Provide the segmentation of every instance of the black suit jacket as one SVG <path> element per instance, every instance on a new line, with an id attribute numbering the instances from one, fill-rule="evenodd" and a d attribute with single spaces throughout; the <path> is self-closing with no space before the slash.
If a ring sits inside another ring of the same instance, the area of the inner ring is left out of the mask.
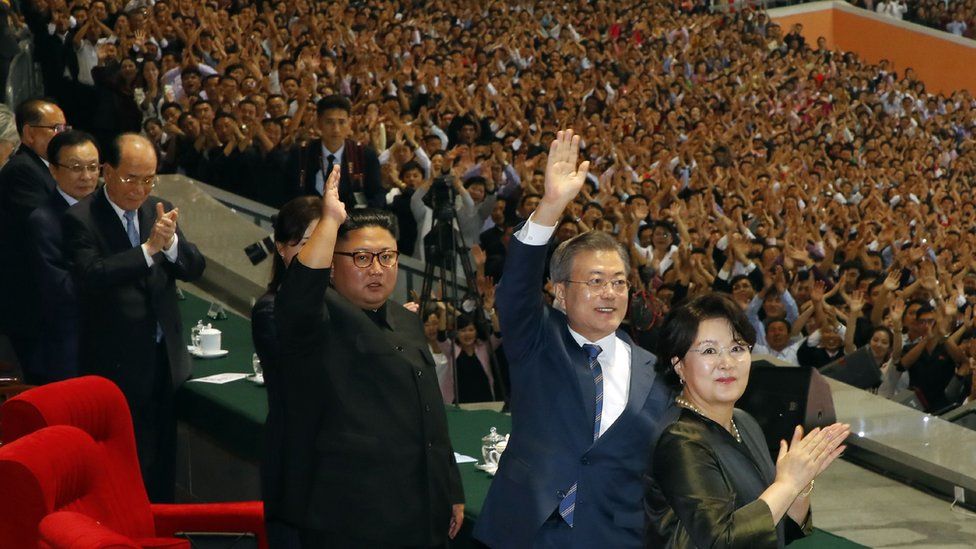
<path id="1" fill-rule="evenodd" d="M 279 359 L 280 354 L 274 313 L 275 293 L 269 291 L 260 297 L 252 308 L 251 313 L 252 339 L 256 353 L 261 361 L 268 402 L 268 414 L 265 421 L 264 438 L 264 449 L 261 466 L 261 490 L 264 504 L 265 518 L 277 520 L 279 503 L 281 496 L 282 472 L 281 462 L 285 444 L 284 433 L 285 409 L 285 402 L 282 396 L 282 371 Z"/>
<path id="2" fill-rule="evenodd" d="M 288 364 L 281 377 L 286 418 L 282 469 L 281 518 L 299 527 L 406 546 L 430 546 L 445 543 L 451 515 L 451 504 L 463 502 L 462 488 L 447 429 L 446 416 L 431 355 L 417 315 L 390 301 L 378 312 L 383 327 L 329 286 L 330 269 L 311 269 L 294 260 L 277 295 L 275 309 L 281 364 Z"/>
<path id="3" fill-rule="evenodd" d="M 361 145 L 352 140 L 346 140 L 340 168 L 341 176 L 339 187 L 339 197 L 349 208 L 356 205 L 354 192 L 364 192 L 369 207 L 385 208 L 385 193 L 380 182 L 380 167 L 376 151 L 372 147 Z M 295 149 L 297 153 L 292 160 L 293 172 L 298 176 L 292 180 L 300 182 L 300 188 L 297 195 L 320 195 L 315 186 L 316 176 L 328 164 L 322 157 L 322 146 L 320 141 L 314 141 L 306 145 Z"/>
<path id="4" fill-rule="evenodd" d="M 108 377 L 117 383 L 129 399 L 131 405 L 152 397 L 154 374 L 146 371 L 147 357 L 152 357 L 156 351 L 156 326 L 161 326 L 164 334 L 172 383 L 175 388 L 190 376 L 190 363 L 177 304 L 175 280 L 193 281 L 201 276 L 205 267 L 205 259 L 196 247 L 178 230 L 177 262 L 170 262 L 160 253 L 155 256 L 153 267 L 148 266 L 141 248 L 131 246 L 123 226 L 102 188 L 69 209 L 63 218 L 64 250 L 79 291 L 82 325 L 81 353 L 82 371 Z M 173 205 L 151 195 L 137 211 L 142 242 L 148 238 L 155 219 L 155 205 L 161 201 L 169 212 Z"/>
<path id="5" fill-rule="evenodd" d="M 59 192 L 53 192 L 46 204 L 34 210 L 29 216 L 27 225 L 32 247 L 32 277 L 40 291 L 39 308 L 40 314 L 39 343 L 34 361 L 29 367 L 33 373 L 47 380 L 60 380 L 78 376 L 78 304 L 74 283 L 62 252 L 63 236 L 60 219 L 68 208 L 68 203 Z"/>
<path id="6" fill-rule="evenodd" d="M 497 225 L 481 232 L 479 239 L 479 243 L 486 255 L 485 274 L 498 282 L 501 278 L 504 268 L 507 250 L 504 240 L 504 229 Z"/>
<path id="7" fill-rule="evenodd" d="M 30 242 L 26 237 L 28 217 L 32 211 L 46 203 L 56 187 L 55 181 L 41 158 L 25 145 L 21 145 L 0 171 L 0 221 L 2 225 L 0 236 L 0 257 L 11 258 L 0 272 L 0 282 L 7 291 L 2 292 L 3 298 L 0 308 L 8 329 L 17 334 L 32 334 L 36 332 L 40 317 L 39 313 L 37 286 L 31 281 Z"/>

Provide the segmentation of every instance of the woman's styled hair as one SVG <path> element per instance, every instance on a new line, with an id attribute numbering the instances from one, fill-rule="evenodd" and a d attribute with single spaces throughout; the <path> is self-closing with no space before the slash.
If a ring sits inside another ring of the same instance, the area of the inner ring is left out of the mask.
<path id="1" fill-rule="evenodd" d="M 293 199 L 284 205 L 280 210 L 273 223 L 274 242 L 284 244 L 294 244 L 301 240 L 310 223 L 321 217 L 321 197 L 304 196 Z M 271 280 L 268 286 L 269 291 L 276 292 L 281 284 L 286 268 L 283 260 L 280 254 L 275 253 Z"/>
<path id="2" fill-rule="evenodd" d="M 695 297 L 676 308 L 665 317 L 660 336 L 658 347 L 658 356 L 655 368 L 665 382 L 673 388 L 680 388 L 680 381 L 672 363 L 673 358 L 683 359 L 695 341 L 701 322 L 711 319 L 724 319 L 728 321 L 735 339 L 751 346 L 756 342 L 756 331 L 742 310 L 731 297 L 723 293 L 712 292 Z"/>

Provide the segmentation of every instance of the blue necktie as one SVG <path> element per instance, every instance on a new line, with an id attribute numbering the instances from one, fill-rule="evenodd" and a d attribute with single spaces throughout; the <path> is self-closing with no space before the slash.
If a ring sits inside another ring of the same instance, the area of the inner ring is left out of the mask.
<path id="1" fill-rule="evenodd" d="M 582 347 L 588 356 L 588 366 L 594 378 L 595 390 L 594 441 L 599 439 L 603 400 L 603 380 L 602 369 L 598 361 L 598 357 L 602 351 L 601 347 L 591 344 L 584 344 Z M 575 506 L 578 482 L 575 482 L 561 501 L 559 507 L 559 513 L 569 526 L 573 526 Z"/>
<path id="2" fill-rule="evenodd" d="M 138 230 L 135 221 L 136 211 L 132 210 L 128 210 L 124 212 L 124 217 L 126 221 L 126 232 L 129 240 L 132 247 L 136 247 L 140 245 Z M 156 335 L 156 341 L 157 343 L 161 341 L 164 335 L 161 327 L 157 322 Z"/>
<path id="3" fill-rule="evenodd" d="M 128 210 L 123 213 L 126 221 L 126 232 L 132 248 L 140 245 L 138 228 L 135 222 L 136 211 L 132 210 Z"/>

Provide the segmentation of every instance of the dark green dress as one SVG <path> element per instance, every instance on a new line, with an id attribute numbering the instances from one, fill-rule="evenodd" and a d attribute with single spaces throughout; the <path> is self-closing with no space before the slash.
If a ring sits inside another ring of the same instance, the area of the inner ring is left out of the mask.
<path id="1" fill-rule="evenodd" d="M 769 506 L 758 498 L 772 483 L 775 477 L 775 467 L 770 457 L 761 428 L 746 412 L 736 409 L 733 416 L 742 440 L 741 444 L 720 425 L 689 410 L 683 409 L 678 419 L 665 429 L 654 450 L 652 471 L 645 478 L 645 509 L 648 522 L 645 543 L 647 548 L 782 548 L 790 541 L 806 535 L 812 527 L 809 513 L 803 528 L 787 516 L 774 526 Z"/>

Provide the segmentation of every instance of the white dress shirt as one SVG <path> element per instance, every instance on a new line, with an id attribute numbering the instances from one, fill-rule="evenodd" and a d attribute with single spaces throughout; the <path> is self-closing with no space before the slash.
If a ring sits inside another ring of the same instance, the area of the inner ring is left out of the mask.
<path id="1" fill-rule="evenodd" d="M 626 406 L 629 395 L 629 388 L 631 373 L 631 346 L 612 333 L 596 341 L 590 341 L 570 328 L 569 333 L 580 346 L 587 343 L 598 345 L 603 350 L 597 358 L 603 373 L 603 405 L 600 426 L 600 437 L 619 418 Z M 526 245 L 542 246 L 547 244 L 557 226 L 548 227 L 534 223 L 530 218 L 515 235 L 518 240 Z"/>
<path id="2" fill-rule="evenodd" d="M 174 234 L 172 242 L 170 246 L 162 251 L 168 261 L 173 262 L 177 260 L 178 251 L 177 247 L 178 241 L 178 235 Z M 126 231 L 127 222 L 125 218 L 125 210 L 120 207 L 111 200 L 106 191 L 106 197 L 109 203 L 117 215 L 122 225 L 124 231 Z M 152 267 L 154 263 L 151 255 L 149 254 L 147 245 L 144 241 L 141 245 L 141 247 L 148 267 Z M 135 218 L 135 224 L 136 232 L 139 234 L 138 211 Z M 138 241 L 142 242 L 142 237 L 140 233 Z"/>
<path id="3" fill-rule="evenodd" d="M 323 172 L 323 170 L 328 168 L 328 156 L 333 154 L 334 158 L 333 164 L 336 166 L 341 165 L 344 152 L 344 143 L 337 151 L 333 152 L 326 148 L 324 144 L 321 145 L 322 153 L 321 160 L 321 164 L 316 174 L 315 184 L 315 188 L 319 195 L 324 194 L 324 186 L 325 182 Z"/>
<path id="4" fill-rule="evenodd" d="M 63 191 L 60 187 L 56 187 L 57 192 L 61 195 L 68 205 L 69 207 L 74 205 L 74 204 L 78 203 L 78 200 L 72 197 Z"/>

